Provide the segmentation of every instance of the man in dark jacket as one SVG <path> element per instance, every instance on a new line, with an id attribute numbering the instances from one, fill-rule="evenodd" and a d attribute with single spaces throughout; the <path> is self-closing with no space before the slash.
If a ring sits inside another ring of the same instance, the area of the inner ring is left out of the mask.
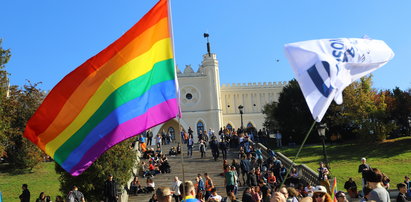
<path id="1" fill-rule="evenodd" d="M 212 155 L 213 155 L 215 161 L 217 161 L 217 160 L 219 156 L 219 144 L 215 137 L 213 137 L 211 142 L 210 143 L 210 147 L 212 151 Z"/>
<path id="2" fill-rule="evenodd" d="M 147 132 L 147 146 L 151 146 L 152 144 L 153 133 L 150 128 Z"/>
<path id="3" fill-rule="evenodd" d="M 30 202 L 30 191 L 28 190 L 28 186 L 27 184 L 23 184 L 22 186 L 22 190 L 23 190 L 21 195 L 19 197 L 21 202 Z"/>
<path id="4" fill-rule="evenodd" d="M 227 157 L 227 152 L 228 148 L 227 144 L 224 139 L 221 139 L 221 142 L 219 143 L 219 147 L 222 153 L 223 159 L 224 161 Z"/>
<path id="5" fill-rule="evenodd" d="M 247 159 L 243 156 L 241 161 L 240 162 L 241 172 L 242 174 L 243 184 L 247 184 L 245 182 L 245 175 L 247 175 L 249 171 L 250 173 L 251 167 L 251 163 L 249 157 L 250 156 L 249 154 Z"/>
<path id="6" fill-rule="evenodd" d="M 396 200 L 398 202 L 408 202 L 406 195 L 407 191 L 407 187 L 405 183 L 399 183 L 398 185 L 397 183 L 397 188 L 399 191 L 399 193 Z"/>
<path id="7" fill-rule="evenodd" d="M 117 188 L 116 183 L 113 179 L 113 175 L 109 173 L 108 178 L 105 182 L 104 187 L 104 192 L 105 202 L 117 202 Z"/>
<path id="8" fill-rule="evenodd" d="M 251 193 L 251 187 L 247 187 L 244 191 L 242 198 L 242 201 L 245 202 L 252 202 L 254 201 L 252 196 Z"/>

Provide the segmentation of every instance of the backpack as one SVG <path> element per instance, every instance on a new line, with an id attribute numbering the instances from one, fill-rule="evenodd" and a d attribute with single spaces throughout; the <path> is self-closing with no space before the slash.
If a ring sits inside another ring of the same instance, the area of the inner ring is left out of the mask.
<path id="1" fill-rule="evenodd" d="M 81 200 L 77 198 L 74 192 L 72 191 L 68 194 L 66 202 L 81 202 Z"/>

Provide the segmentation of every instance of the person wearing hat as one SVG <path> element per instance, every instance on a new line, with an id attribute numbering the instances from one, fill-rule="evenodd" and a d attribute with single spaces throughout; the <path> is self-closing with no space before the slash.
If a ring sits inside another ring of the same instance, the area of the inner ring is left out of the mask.
<path id="1" fill-rule="evenodd" d="M 314 202 L 333 202 L 330 195 L 327 193 L 327 189 L 323 186 L 319 185 L 321 186 L 316 186 L 314 189 L 313 195 L 312 197 Z"/>
<path id="2" fill-rule="evenodd" d="M 169 187 L 161 187 L 156 190 L 156 194 L 158 202 L 171 202 L 172 200 L 172 195 L 171 191 Z"/>
<path id="3" fill-rule="evenodd" d="M 362 175 L 362 186 L 364 192 L 364 189 L 367 183 L 364 177 L 364 172 L 368 170 L 370 170 L 370 166 L 367 164 L 366 163 L 366 158 L 362 157 L 364 158 L 361 158 L 361 163 L 358 168 L 358 173 L 361 173 Z"/>

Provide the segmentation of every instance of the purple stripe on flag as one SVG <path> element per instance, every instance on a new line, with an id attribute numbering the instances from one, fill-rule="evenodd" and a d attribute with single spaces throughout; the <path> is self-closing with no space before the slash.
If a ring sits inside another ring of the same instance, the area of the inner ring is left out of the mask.
<path id="1" fill-rule="evenodd" d="M 174 98 L 166 101 L 151 108 L 144 114 L 128 121 L 120 125 L 109 134 L 104 137 L 86 152 L 80 162 L 70 170 L 71 175 L 75 176 L 79 175 L 87 169 L 100 155 L 113 146 L 126 139 L 141 133 L 145 130 L 155 126 L 163 123 L 175 117 L 179 112 L 178 104 L 177 99 Z"/>

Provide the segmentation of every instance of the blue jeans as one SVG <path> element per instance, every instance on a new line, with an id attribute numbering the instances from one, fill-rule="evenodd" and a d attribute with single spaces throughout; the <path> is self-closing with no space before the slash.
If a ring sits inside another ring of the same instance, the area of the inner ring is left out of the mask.
<path id="1" fill-rule="evenodd" d="M 192 152 L 193 146 L 192 145 L 188 145 L 187 152 L 187 156 L 192 156 Z"/>

